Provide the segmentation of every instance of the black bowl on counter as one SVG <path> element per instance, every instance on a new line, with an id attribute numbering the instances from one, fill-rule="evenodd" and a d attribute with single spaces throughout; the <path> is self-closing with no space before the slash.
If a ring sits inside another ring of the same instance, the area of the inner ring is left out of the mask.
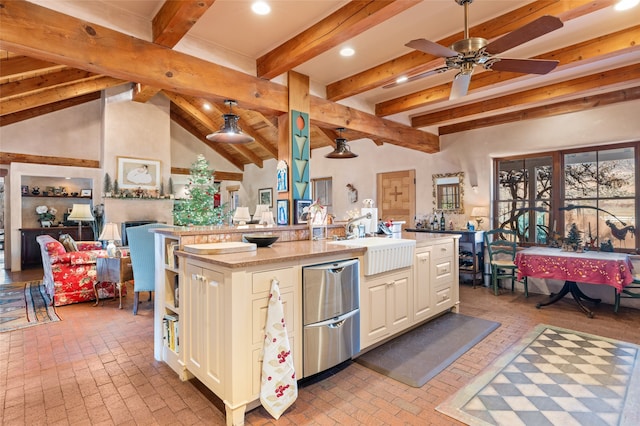
<path id="1" fill-rule="evenodd" d="M 278 235 L 270 234 L 247 234 L 242 236 L 246 241 L 250 243 L 255 243 L 259 247 L 267 247 L 274 243 L 279 237 Z"/>

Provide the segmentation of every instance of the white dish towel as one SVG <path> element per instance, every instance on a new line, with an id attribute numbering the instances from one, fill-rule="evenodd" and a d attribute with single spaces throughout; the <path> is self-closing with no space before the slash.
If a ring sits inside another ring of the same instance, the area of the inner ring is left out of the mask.
<path id="1" fill-rule="evenodd" d="M 260 401 L 265 409 L 277 420 L 288 407 L 297 399 L 298 391 L 293 359 L 286 329 L 283 307 L 280 295 L 279 282 L 274 278 L 271 283 L 270 299 L 268 304 L 263 351 L 263 361 L 261 381 Z"/>

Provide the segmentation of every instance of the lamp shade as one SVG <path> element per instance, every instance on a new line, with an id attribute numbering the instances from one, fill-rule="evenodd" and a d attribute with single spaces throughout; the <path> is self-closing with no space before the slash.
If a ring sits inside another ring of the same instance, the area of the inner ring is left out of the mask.
<path id="1" fill-rule="evenodd" d="M 117 224 L 109 222 L 105 224 L 102 232 L 99 237 L 99 240 L 110 241 L 114 241 L 121 240 Z"/>
<path id="2" fill-rule="evenodd" d="M 269 226 L 271 226 L 275 224 L 273 213 L 269 211 L 263 211 L 261 215 L 260 223 Z"/>
<path id="3" fill-rule="evenodd" d="M 92 214 L 91 209 L 89 204 L 73 204 L 72 210 L 70 214 L 66 220 L 80 221 L 93 221 L 94 219 Z"/>
<path id="4" fill-rule="evenodd" d="M 336 129 L 340 132 L 340 136 L 335 139 L 336 145 L 335 150 L 326 155 L 325 154 L 325 158 L 336 159 L 341 159 L 354 158 L 359 156 L 352 152 L 349 147 L 346 139 L 342 137 L 342 132 L 346 129 L 342 128 Z"/>
<path id="5" fill-rule="evenodd" d="M 249 213 L 249 208 L 247 207 L 237 207 L 233 217 L 233 221 L 236 223 L 239 223 L 251 221 L 251 217 Z"/>
<path id="6" fill-rule="evenodd" d="M 269 206 L 265 204 L 257 204 L 256 207 L 253 217 L 254 220 L 258 220 L 262 217 L 262 213 L 267 212 L 269 212 Z"/>
<path id="7" fill-rule="evenodd" d="M 471 216 L 474 217 L 488 217 L 489 215 L 488 209 L 485 207 L 475 207 L 472 209 Z"/>

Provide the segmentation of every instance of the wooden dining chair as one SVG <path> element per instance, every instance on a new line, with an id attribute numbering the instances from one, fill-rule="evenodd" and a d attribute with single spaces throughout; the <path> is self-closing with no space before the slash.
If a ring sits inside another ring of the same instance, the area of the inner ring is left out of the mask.
<path id="1" fill-rule="evenodd" d="M 615 295 L 614 312 L 617 313 L 619 309 L 620 301 L 621 298 L 640 298 L 640 255 L 630 255 L 629 257 L 633 266 L 633 281 L 622 290 L 619 294 L 616 289 L 614 289 Z"/>
<path id="2" fill-rule="evenodd" d="M 491 267 L 491 280 L 495 295 L 499 295 L 499 280 L 506 279 L 511 280 L 511 290 L 514 291 L 515 283 L 517 280 L 517 267 L 515 263 L 515 258 L 517 249 L 516 236 L 515 231 L 501 228 L 498 228 L 484 232 L 484 236 L 485 246 L 488 252 L 488 257 Z M 526 276 L 523 281 L 525 297 L 528 297 L 528 284 Z"/>

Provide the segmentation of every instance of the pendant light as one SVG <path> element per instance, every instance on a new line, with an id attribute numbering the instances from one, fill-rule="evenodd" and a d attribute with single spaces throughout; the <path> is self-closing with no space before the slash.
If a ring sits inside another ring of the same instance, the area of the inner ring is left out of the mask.
<path id="1" fill-rule="evenodd" d="M 347 144 L 347 140 L 342 137 L 342 132 L 346 129 L 342 128 L 337 129 L 340 133 L 340 136 L 335 139 L 336 145 L 335 150 L 325 156 L 326 158 L 337 159 L 341 159 L 354 158 L 359 156 L 351 151 L 350 148 Z"/>
<path id="2" fill-rule="evenodd" d="M 229 105 L 229 113 L 223 115 L 224 123 L 220 130 L 214 133 L 207 135 L 206 137 L 209 141 L 216 142 L 234 144 L 240 144 L 254 142 L 254 138 L 242 132 L 242 131 L 238 126 L 238 122 L 239 116 L 232 113 L 232 106 L 238 103 L 234 100 L 225 100 L 225 104 Z"/>

